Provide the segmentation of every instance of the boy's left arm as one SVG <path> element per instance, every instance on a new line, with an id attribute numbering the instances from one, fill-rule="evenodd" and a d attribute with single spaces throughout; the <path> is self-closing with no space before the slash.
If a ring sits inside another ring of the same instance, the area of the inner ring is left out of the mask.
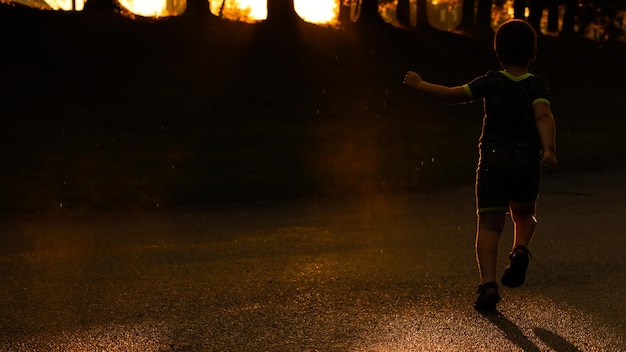
<path id="1" fill-rule="evenodd" d="M 543 149 L 542 166 L 549 170 L 551 170 L 555 168 L 557 164 L 556 153 L 556 144 L 555 140 L 556 130 L 556 124 L 549 104 L 545 102 L 539 102 L 533 105 L 533 109 L 537 126 Z"/>

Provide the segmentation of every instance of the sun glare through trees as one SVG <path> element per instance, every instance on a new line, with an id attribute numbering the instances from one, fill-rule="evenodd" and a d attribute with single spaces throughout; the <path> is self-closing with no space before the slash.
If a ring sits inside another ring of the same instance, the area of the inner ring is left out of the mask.
<path id="1" fill-rule="evenodd" d="M 209 5 L 211 13 L 227 19 L 248 22 L 261 21 L 267 19 L 267 0 L 223 0 L 221 1 L 210 1 Z M 185 10 L 186 0 L 117 0 L 119 4 L 133 14 L 146 17 L 163 17 L 181 15 Z M 320 24 L 331 24 L 336 23 L 339 13 L 339 0 L 294 0 L 294 7 L 299 16 L 305 21 Z M 82 11 L 86 0 L 0 0 L 0 2 L 14 2 L 36 8 L 48 10 L 73 11 Z"/>
<path id="2" fill-rule="evenodd" d="M 441 30 L 469 32 L 477 27 L 485 28 L 490 26 L 494 30 L 507 20 L 514 18 L 524 18 L 543 33 L 557 35 L 561 32 L 567 35 L 574 34 L 598 41 L 615 40 L 626 41 L 626 0 L 593 0 L 577 1 L 548 0 L 541 2 L 518 0 L 492 0 L 487 16 L 484 9 L 478 17 L 478 6 L 475 10 L 473 19 L 464 9 L 465 0 L 377 0 L 378 12 L 384 21 L 403 28 L 418 27 L 425 25 Z M 336 26 L 340 24 L 340 11 L 350 11 L 347 17 L 342 14 L 342 18 L 358 19 L 364 0 L 293 0 L 293 7 L 298 16 L 307 22 L 325 26 Z M 224 19 L 252 23 L 265 20 L 268 16 L 268 0 L 206 0 L 211 14 Z M 181 15 L 186 11 L 187 3 L 192 0 L 90 0 L 98 3 L 117 2 L 120 6 L 124 15 L 156 18 Z M 4 3 L 16 3 L 44 10 L 73 11 L 83 11 L 86 0 L 0 0 Z M 427 21 L 417 20 L 424 15 Z M 425 4 L 424 9 L 419 9 L 419 4 Z"/>
<path id="3" fill-rule="evenodd" d="M 119 0 L 119 3 L 133 13 L 141 16 L 150 17 L 158 17 L 174 15 L 177 13 L 179 8 L 184 9 L 184 1 L 153 0 Z"/>
<path id="4" fill-rule="evenodd" d="M 210 9 L 213 14 L 233 20 L 248 21 L 255 21 L 264 20 L 267 16 L 267 6 L 265 0 L 225 0 L 221 1 L 210 1 Z"/>
<path id="5" fill-rule="evenodd" d="M 315 1 L 302 0 L 298 1 L 295 1 L 294 6 L 296 11 L 305 21 L 315 23 L 329 23 L 335 21 L 338 17 L 339 9 L 339 5 L 336 0 L 317 0 Z"/>

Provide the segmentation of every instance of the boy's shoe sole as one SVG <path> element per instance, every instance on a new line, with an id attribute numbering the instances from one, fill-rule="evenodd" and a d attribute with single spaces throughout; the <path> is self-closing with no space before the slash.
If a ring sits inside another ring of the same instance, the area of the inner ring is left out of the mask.
<path id="1" fill-rule="evenodd" d="M 496 309 L 496 304 L 502 299 L 498 293 L 498 288 L 496 282 L 490 282 L 483 284 L 479 285 L 477 293 L 480 294 L 474 304 L 474 308 L 479 311 L 492 311 Z"/>
<path id="2" fill-rule="evenodd" d="M 509 256 L 510 260 L 509 266 L 505 269 L 501 281 L 503 285 L 512 288 L 517 288 L 524 284 L 527 270 L 531 256 L 527 248 L 523 246 L 517 246 L 511 253 Z"/>

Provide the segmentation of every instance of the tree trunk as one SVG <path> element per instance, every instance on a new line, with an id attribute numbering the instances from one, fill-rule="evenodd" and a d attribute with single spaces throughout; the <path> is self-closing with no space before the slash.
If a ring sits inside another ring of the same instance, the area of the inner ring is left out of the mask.
<path id="1" fill-rule="evenodd" d="M 559 4 L 558 0 L 548 0 L 548 18 L 547 31 L 550 33 L 558 33 L 559 29 L 559 22 L 558 24 L 559 16 Z"/>
<path id="2" fill-rule="evenodd" d="M 400 24 L 405 25 L 403 26 L 409 27 L 411 23 L 410 18 L 410 0 L 397 0 L 396 14 L 396 18 Z"/>
<path id="3" fill-rule="evenodd" d="M 574 27 L 576 18 L 577 8 L 577 0 L 565 0 L 565 9 L 562 26 L 561 30 L 560 35 L 567 36 L 571 36 L 575 34 L 575 29 Z"/>
<path id="4" fill-rule="evenodd" d="M 417 19 L 417 27 L 421 28 L 425 28 L 430 27 L 429 20 L 428 22 L 427 0 L 417 0 L 417 11 L 416 15 Z"/>
<path id="5" fill-rule="evenodd" d="M 491 14 L 492 6 L 492 0 L 478 0 L 478 3 L 476 11 L 476 22 L 475 27 L 476 31 L 483 33 L 488 33 L 493 31 L 491 26 L 492 18 Z"/>
<path id="6" fill-rule="evenodd" d="M 224 15 L 224 11 L 226 3 L 227 0 L 222 0 L 222 5 L 221 3 L 220 9 L 218 15 L 219 18 L 223 18 Z"/>
<path id="7" fill-rule="evenodd" d="M 183 11 L 183 16 L 191 18 L 206 18 L 211 17 L 209 2 L 208 0 L 186 0 L 186 7 L 184 13 Z"/>
<path id="8" fill-rule="evenodd" d="M 475 0 L 462 0 L 462 6 L 461 21 L 458 27 L 459 30 L 466 32 L 473 30 L 475 21 Z"/>
<path id="9" fill-rule="evenodd" d="M 84 9 L 83 12 L 88 13 L 109 14 L 113 14 L 119 11 L 119 3 L 115 0 L 87 0 L 84 5 Z"/>
<path id="10" fill-rule="evenodd" d="M 292 24 L 297 22 L 301 20 L 297 14 L 294 7 L 294 0 L 267 0 L 267 20 L 269 23 L 284 24 Z"/>
<path id="11" fill-rule="evenodd" d="M 338 20 L 340 24 L 348 24 L 353 22 L 355 20 L 352 18 L 351 11 L 351 4 L 352 0 L 342 1 L 344 0 L 342 0 L 339 5 L 339 13 Z"/>
<path id="12" fill-rule="evenodd" d="M 525 14 L 526 6 L 526 0 L 515 0 L 513 5 L 514 11 L 514 18 L 517 19 L 524 19 L 526 18 Z"/>
<path id="13" fill-rule="evenodd" d="M 529 11 L 528 22 L 533 26 L 539 35 L 541 33 L 540 26 L 541 20 L 543 16 L 543 10 L 545 6 L 545 0 L 530 0 L 529 5 Z"/>
<path id="14" fill-rule="evenodd" d="M 379 12 L 378 5 L 378 0 L 361 0 L 360 13 L 359 17 L 357 22 L 365 24 L 378 24 L 384 22 Z"/>

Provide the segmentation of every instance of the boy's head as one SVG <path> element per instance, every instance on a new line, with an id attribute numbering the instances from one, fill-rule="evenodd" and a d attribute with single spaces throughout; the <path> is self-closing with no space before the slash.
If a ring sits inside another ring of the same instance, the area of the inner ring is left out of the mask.
<path id="1" fill-rule="evenodd" d="M 494 44 L 494 48 L 497 56 L 502 65 L 517 65 L 522 66 L 530 64 L 535 59 L 537 48 L 537 34 L 531 25 L 526 21 L 514 19 L 506 22 L 500 26 L 495 35 Z"/>

